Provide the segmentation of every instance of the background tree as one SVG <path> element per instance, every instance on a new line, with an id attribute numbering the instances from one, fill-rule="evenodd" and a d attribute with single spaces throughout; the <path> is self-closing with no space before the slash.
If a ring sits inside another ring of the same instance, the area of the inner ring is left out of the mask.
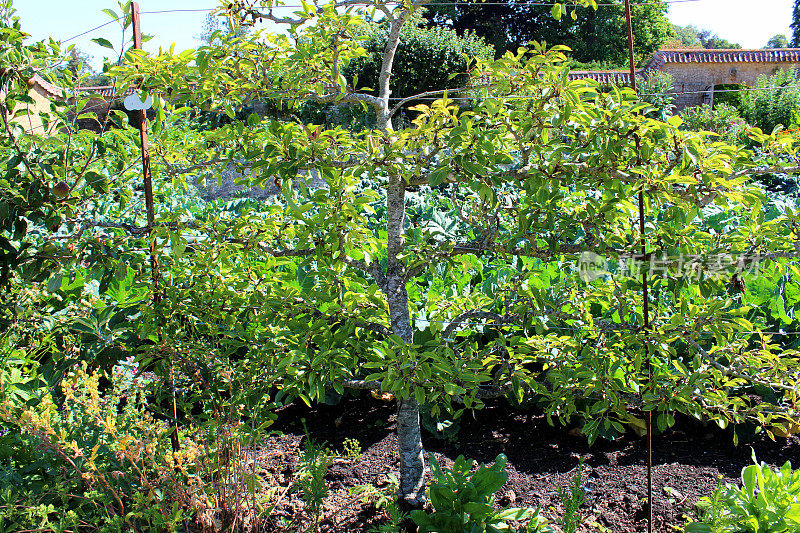
<path id="1" fill-rule="evenodd" d="M 691 25 L 684 26 L 672 25 L 672 35 L 668 41 L 664 45 L 665 48 L 704 48 L 700 40 L 700 30 Z"/>
<path id="2" fill-rule="evenodd" d="M 789 46 L 789 42 L 785 34 L 776 34 L 769 39 L 764 48 L 773 49 L 782 48 L 786 48 Z"/>
<path id="3" fill-rule="evenodd" d="M 790 26 L 792 30 L 792 38 L 791 43 L 792 47 L 800 47 L 800 0 L 795 0 L 794 2 L 792 14 L 792 21 Z"/>
<path id="4" fill-rule="evenodd" d="M 742 47 L 740 44 L 731 42 L 718 36 L 717 34 L 708 29 L 704 29 L 699 31 L 699 39 L 704 49 L 741 49 Z"/>
<path id="5" fill-rule="evenodd" d="M 533 3 L 512 1 L 496 4 L 443 2 L 439 5 L 435 0 L 427 6 L 430 24 L 453 28 L 460 34 L 472 30 L 494 47 L 498 57 L 507 51 L 513 51 L 531 41 L 565 45 L 571 47 L 574 60 L 581 63 L 599 62 L 609 65 L 623 64 L 627 53 L 627 46 L 624 11 L 621 2 L 613 5 L 603 4 L 596 9 L 588 8 L 577 8 L 575 18 L 566 13 L 557 20 L 552 15 L 552 7 Z M 661 1 L 653 2 L 641 0 L 633 0 L 633 8 L 635 53 L 639 61 L 646 58 L 661 46 L 672 32 L 667 18 L 668 5 Z"/>
<path id="6" fill-rule="evenodd" d="M 57 70 L 56 75 L 59 80 L 63 81 L 65 77 L 70 77 L 74 80 L 79 80 L 80 86 L 106 86 L 112 84 L 112 79 L 104 73 L 96 72 L 91 65 L 92 56 L 84 52 L 77 48 L 72 48 L 67 55 L 68 58 L 66 64 L 63 68 Z"/>
<path id="7" fill-rule="evenodd" d="M 740 49 L 741 45 L 733 43 L 721 38 L 708 29 L 700 29 L 690 25 L 684 27 L 673 25 L 673 38 L 664 45 L 668 48 L 692 48 L 715 49 Z"/>
<path id="8" fill-rule="evenodd" d="M 73 48 L 69 53 L 69 59 L 65 67 L 65 70 L 71 73 L 73 77 L 80 77 L 86 74 L 93 73 L 93 69 L 91 67 L 92 56 L 84 52 L 77 48 Z"/>

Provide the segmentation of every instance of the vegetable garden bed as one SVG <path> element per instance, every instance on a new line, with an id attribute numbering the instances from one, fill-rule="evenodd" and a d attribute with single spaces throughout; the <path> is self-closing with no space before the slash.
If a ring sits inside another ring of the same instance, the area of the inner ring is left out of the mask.
<path id="1" fill-rule="evenodd" d="M 451 439 L 438 439 L 425 432 L 424 446 L 447 468 L 460 453 L 483 463 L 492 463 L 499 452 L 508 456 L 508 483 L 496 494 L 499 506 L 541 506 L 543 515 L 554 523 L 564 512 L 556 489 L 566 487 L 577 471 L 579 458 L 584 458 L 582 481 L 588 500 L 581 510 L 583 524 L 577 531 L 632 533 L 646 530 L 646 472 L 642 462 L 646 452 L 645 441 L 631 432 L 614 441 L 601 440 L 590 447 L 579 431 L 548 426 L 543 417 L 521 410 L 512 410 L 501 400 L 461 420 L 461 430 Z M 310 409 L 300 402 L 281 409 L 274 427 L 277 432 L 266 441 L 258 459 L 268 479 L 287 482 L 299 469 L 299 451 L 306 436 L 335 450 L 341 450 L 345 439 L 356 439 L 361 447 L 361 456 L 336 460 L 325 477 L 330 492 L 325 502 L 320 531 L 334 532 L 370 531 L 389 522 L 385 512 L 362 500 L 351 488 L 368 483 L 379 487 L 397 467 L 394 404 L 366 396 L 347 399 L 335 406 L 318 406 Z M 686 515 L 694 516 L 693 504 L 713 491 L 720 477 L 723 482 L 737 483 L 742 467 L 751 463 L 751 448 L 759 459 L 778 466 L 800 452 L 800 440 L 796 435 L 773 442 L 768 439 L 741 435 L 739 447 L 732 445 L 732 431 L 680 417 L 674 427 L 654 438 L 654 530 L 667 532 L 686 525 Z M 290 490 L 270 517 L 270 527 L 301 530 L 307 519 L 300 493 Z"/>

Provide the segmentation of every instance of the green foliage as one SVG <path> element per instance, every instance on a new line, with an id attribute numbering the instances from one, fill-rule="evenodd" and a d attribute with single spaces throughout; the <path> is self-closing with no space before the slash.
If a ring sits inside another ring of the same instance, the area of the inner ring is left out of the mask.
<path id="1" fill-rule="evenodd" d="M 672 26 L 673 40 L 667 43 L 666 48 L 692 48 L 715 49 L 742 49 L 741 45 L 726 40 L 720 37 L 708 29 L 701 29 L 691 25 L 683 27 L 674 25 Z"/>
<path id="2" fill-rule="evenodd" d="M 720 138 L 726 142 L 733 143 L 741 143 L 744 139 L 744 132 L 747 125 L 735 107 L 727 104 L 716 105 L 712 108 L 706 104 L 687 108 L 680 113 L 680 117 L 683 121 L 682 127 L 692 131 L 709 131 L 719 135 L 711 140 Z"/>
<path id="3" fill-rule="evenodd" d="M 436 27 L 428 28 L 408 23 L 400 32 L 401 45 L 394 60 L 392 98 L 404 98 L 425 92 L 463 87 L 469 79 L 468 73 L 474 58 L 489 59 L 494 56 L 494 47 L 485 43 L 483 38 L 469 31 L 460 36 L 455 31 Z M 387 24 L 372 24 L 362 30 L 360 45 L 366 50 L 366 55 L 352 60 L 342 71 L 347 80 L 354 80 L 354 86 L 374 93 L 378 87 L 383 54 L 386 47 L 388 32 Z M 348 110 L 335 110 L 340 116 L 329 122 L 336 124 L 351 124 L 356 118 L 348 116 Z M 357 109 L 362 116 L 367 113 L 358 106 L 349 106 Z M 360 129 L 370 123 L 362 122 L 356 129 Z"/>
<path id="4" fill-rule="evenodd" d="M 635 215 L 636 175 L 654 184 L 648 202 L 653 238 L 672 257 L 704 250 L 746 251 L 755 231 L 764 253 L 793 246 L 789 218 L 760 225 L 762 193 L 733 169 L 764 164 L 740 148 L 706 142 L 707 136 L 679 129 L 677 118 L 667 122 L 641 116 L 645 106 L 626 89 L 602 93 L 590 82 L 567 82 L 564 51 L 538 48 L 495 61 L 477 60 L 471 75 L 487 87 L 473 90 L 474 104 L 469 110 L 444 99 L 416 106 L 414 128 L 357 132 L 276 121 L 237 121 L 213 131 L 187 136 L 167 134 L 156 141 L 177 168 L 233 152 L 239 154 L 250 183 L 280 182 L 283 197 L 236 215 L 219 211 L 212 234 L 239 235 L 234 241 L 205 240 L 192 257 L 175 257 L 174 271 L 213 272 L 167 288 L 170 304 L 207 323 L 222 302 L 238 312 L 225 320 L 236 338 L 249 339 L 248 356 L 285 399 L 322 400 L 330 388 L 341 394 L 347 379 L 378 381 L 384 391 L 447 410 L 455 397 L 468 409 L 482 406 L 479 391 L 500 389 L 514 402 L 535 399 L 551 421 L 582 420 L 589 438 L 613 437 L 635 422 L 627 411 L 627 398 L 643 394 L 648 382 L 635 326 L 640 320 L 638 273 L 583 283 L 574 264 L 583 249 L 600 250 L 616 265 L 638 249 L 639 233 L 621 222 Z M 723 425 L 752 417 L 765 426 L 780 416 L 737 394 L 701 398 L 696 392 L 723 382 L 744 393 L 748 379 L 724 374 L 727 357 L 706 355 L 683 341 L 692 334 L 708 348 L 721 344 L 779 382 L 797 372 L 792 358 L 779 359 L 782 371 L 772 366 L 777 343 L 757 352 L 738 332 L 765 326 L 760 316 L 729 290 L 729 281 L 720 275 L 695 282 L 675 273 L 652 278 L 661 302 L 657 316 L 661 357 L 653 359 L 659 389 L 645 393 L 647 404 L 658 409 L 660 428 L 672 424 L 672 410 L 713 418 Z M 242 62 L 243 76 L 234 81 L 207 68 L 206 81 L 234 101 L 246 94 L 291 91 L 286 78 L 296 77 L 298 99 L 309 86 L 325 88 L 333 82 L 294 67 L 294 48 L 261 49 L 255 40 L 239 42 L 231 53 L 252 55 L 253 72 Z M 404 338 L 380 332 L 389 326 L 391 300 L 381 280 L 388 261 L 388 219 L 397 213 L 387 206 L 387 176 L 406 180 L 417 191 L 404 191 L 402 266 L 408 298 L 402 305 L 413 328 Z M 149 58 L 138 66 L 150 83 L 171 84 L 179 107 L 210 97 L 181 85 L 197 74 L 190 55 Z M 297 177 L 299 169 L 314 167 L 326 187 L 314 190 Z M 267 60 L 285 75 L 281 79 L 251 80 Z M 791 136 L 761 137 L 754 142 L 793 151 Z M 730 213 L 730 222 L 723 232 L 707 218 L 712 207 Z M 334 33 L 314 45 L 332 61 Z M 230 270 L 224 275 L 204 258 L 221 254 Z M 354 25 L 345 17 L 325 24 L 329 27 Z M 205 59 L 224 52 L 201 49 L 197 54 Z M 164 63 L 181 76 L 163 78 Z M 695 324 L 717 324 L 714 336 Z M 606 193 L 591 193 L 606 181 Z M 359 55 L 347 45 L 340 53 Z"/>
<path id="5" fill-rule="evenodd" d="M 795 70 L 780 70 L 772 76 L 760 76 L 753 91 L 749 91 L 743 96 L 744 116 L 751 125 L 761 128 L 765 132 L 771 132 L 779 125 L 789 128 L 797 124 L 797 114 L 800 109 L 800 76 Z"/>
<path id="6" fill-rule="evenodd" d="M 771 49 L 786 48 L 790 46 L 786 35 L 782 34 L 776 34 L 769 39 L 764 48 Z"/>
<path id="7" fill-rule="evenodd" d="M 312 521 L 315 529 L 319 521 L 323 508 L 323 503 L 328 494 L 329 490 L 324 479 L 332 463 L 333 455 L 324 445 L 315 443 L 310 439 L 306 437 L 300 457 L 300 469 L 297 474 L 296 484 L 301 489 L 303 501 L 311 512 L 313 517 Z"/>
<path id="8" fill-rule="evenodd" d="M 582 472 L 584 459 L 580 458 L 576 474 L 571 479 L 568 488 L 557 487 L 557 492 L 561 501 L 564 510 L 559 521 L 565 533 L 574 533 L 579 525 L 582 523 L 581 508 L 586 501 L 586 495 L 583 486 Z"/>
<path id="9" fill-rule="evenodd" d="M 736 108 L 740 114 L 744 112 L 744 99 L 747 95 L 747 91 L 741 91 L 747 87 L 745 86 L 734 84 L 722 84 L 714 86 L 714 90 L 713 107 L 715 108 L 723 104 L 732 106 Z"/>
<path id="10" fill-rule="evenodd" d="M 649 103 L 653 108 L 647 115 L 656 117 L 664 121 L 672 115 L 675 108 L 673 91 L 674 87 L 674 77 L 669 74 L 658 71 L 649 71 L 646 75 L 637 77 L 637 91 L 642 101 Z"/>
<path id="11" fill-rule="evenodd" d="M 133 354 L 142 369 L 158 376 L 144 413 L 166 419 L 181 446 L 180 475 L 194 478 L 198 498 L 226 500 L 217 490 L 238 496 L 265 483 L 255 472 L 236 470 L 237 444 L 258 442 L 276 404 L 297 400 L 312 404 L 352 387 L 375 387 L 398 398 L 403 406 L 428 405 L 433 416 L 481 407 L 487 395 L 539 406 L 550 423 L 580 421 L 590 440 L 615 437 L 641 421 L 630 414 L 630 406 L 653 411 L 659 430 L 671 426 L 677 411 L 721 425 L 749 422 L 766 432 L 785 430 L 797 401 L 798 357 L 784 337 L 759 335 L 760 329 L 797 327 L 797 266 L 791 258 L 800 229 L 797 204 L 766 192 L 747 176 L 766 167 L 778 173 L 797 156 L 798 139 L 792 132 L 748 133 L 749 151 L 685 129 L 675 116 L 665 121 L 643 115 L 649 106 L 625 87 L 603 91 L 590 80 L 569 81 L 566 48 L 535 45 L 525 51 L 461 60 L 469 105 L 448 97 L 420 101 L 408 128 L 385 99 L 413 89 L 397 71 L 377 99 L 342 73 L 368 54 L 358 36 L 373 30 L 357 12 L 304 5 L 284 35 L 256 31 L 179 53 L 123 50 L 124 63 L 106 67 L 121 92 L 131 87 L 156 95 L 150 134 L 155 205 L 153 226 L 146 224 L 137 133 L 124 123 L 101 134 L 71 129 L 68 112 L 56 106 L 58 124 L 69 129 L 49 136 L 27 134 L 11 125 L 0 141 L 6 173 L 0 180 L 4 285 L 0 297 L 14 357 L 25 361 L 14 376 L 9 413 L 30 412 L 26 375 L 40 373 L 52 390 L 75 365 L 114 380 L 113 368 Z M 505 520 L 487 505 L 502 469 L 485 467 L 472 477 L 463 459 L 442 485 L 461 487 L 473 505 L 437 488 L 435 503 L 448 520 Z M 350 129 L 309 124 L 287 115 L 267 120 L 237 110 L 270 98 L 294 113 L 305 102 L 370 105 L 376 123 Z M 53 50 L 23 46 L 21 31 L 9 30 L 0 39 L 0 52 L 23 61 L 6 74 L 6 113 L 26 98 L 26 69 L 49 64 Z M 648 351 L 642 345 L 641 271 L 626 266 L 641 250 L 636 197 L 643 190 L 649 251 L 666 257 L 664 270 L 649 274 L 652 321 Z M 205 202 L 188 186 L 190 179 L 214 179 L 229 167 L 238 171 L 241 186 L 270 185 L 281 193 L 270 199 Z M 327 451 L 306 450 L 305 494 L 319 520 Z M 420 501 L 422 464 L 416 471 L 404 461 L 398 485 L 403 499 Z M 582 253 L 601 255 L 612 272 L 586 278 Z M 418 14 L 413 6 L 392 4 L 394 36 Z M 405 44 L 440 38 L 449 51 L 453 34 L 412 28 Z M 198 109 L 228 117 L 213 128 L 188 127 Z M 174 473 L 179 460 L 169 452 L 148 464 L 159 473 Z M 108 451 L 98 448 L 98 479 L 108 479 Z M 720 253 L 743 259 L 711 269 Z M 159 499 L 156 510 L 168 521 L 174 510 Z M 219 11 L 243 20 L 240 4 Z M 57 422 L 58 409 L 40 405 Z"/>
<path id="12" fill-rule="evenodd" d="M 793 471 L 788 460 L 780 469 L 775 469 L 764 463 L 757 463 L 743 468 L 741 476 L 743 486 L 739 487 L 729 484 L 724 486 L 720 484 L 711 496 L 702 498 L 695 506 L 701 511 L 701 520 L 689 524 L 686 528 L 686 533 L 780 533 L 796 531 L 800 528 L 800 471 Z"/>
<path id="13" fill-rule="evenodd" d="M 420 510 L 411 511 L 411 517 L 418 526 L 421 533 L 497 533 L 514 531 L 508 521 L 520 521 L 531 519 L 527 531 L 540 531 L 545 523 L 536 510 L 529 508 L 506 508 L 499 510 L 494 510 L 494 495 L 507 481 L 508 475 L 505 471 L 506 457 L 502 454 L 497 456 L 494 465 L 488 466 L 481 464 L 475 472 L 470 473 L 474 463 L 461 456 L 455 459 L 452 469 L 442 469 L 434 457 L 430 457 L 433 480 L 429 490 L 431 504 L 434 510 L 430 513 Z"/>
<path id="14" fill-rule="evenodd" d="M 793 4 L 792 13 L 792 21 L 790 26 L 792 31 L 792 35 L 791 46 L 796 47 L 800 46 L 800 2 L 797 0 L 795 0 Z"/>
<path id="15" fill-rule="evenodd" d="M 571 47 L 573 60 L 582 63 L 589 63 L 594 61 L 607 62 L 617 65 L 625 64 L 627 57 L 627 37 L 623 5 L 603 5 L 598 7 L 558 8 L 533 3 L 513 2 L 495 5 L 479 3 L 455 3 L 442 1 L 440 5 L 435 0 L 427 6 L 432 24 L 452 28 L 460 34 L 473 31 L 494 46 L 498 57 L 508 51 L 515 53 L 519 47 L 526 47 L 530 41 Z M 668 7 L 666 3 L 640 0 L 633 0 L 633 22 L 635 51 L 638 61 L 645 60 L 664 43 L 670 34 L 670 25 L 666 16 Z M 565 16 L 554 17 L 555 12 Z"/>

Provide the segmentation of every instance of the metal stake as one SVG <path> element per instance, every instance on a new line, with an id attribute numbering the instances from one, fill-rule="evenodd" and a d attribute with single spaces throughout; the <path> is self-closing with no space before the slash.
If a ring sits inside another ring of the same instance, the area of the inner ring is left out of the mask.
<path id="1" fill-rule="evenodd" d="M 148 235 L 150 240 L 149 247 L 153 292 L 153 304 L 155 308 L 161 302 L 160 284 L 160 277 L 158 260 L 155 248 L 155 239 L 152 238 L 155 222 L 154 204 L 147 125 L 146 109 L 138 109 L 139 127 L 142 156 L 144 191 L 147 217 Z M 180 448 L 178 437 L 177 411 L 173 367 L 170 361 L 170 379 L 172 414 L 174 427 L 171 436 L 171 442 L 173 451 L 177 452 Z M 142 50 L 141 31 L 141 23 L 138 2 L 131 2 L 134 49 Z"/>
<path id="2" fill-rule="evenodd" d="M 647 529 L 648 533 L 653 533 L 653 497 L 652 480 L 653 458 L 652 423 L 652 411 L 647 409 L 646 416 L 647 450 L 647 516 L 648 524 Z M 642 279 L 643 319 L 643 329 L 645 333 L 644 347 L 648 373 L 648 390 L 650 389 L 652 378 L 652 372 L 647 335 L 650 326 L 649 315 L 648 274 L 647 270 L 643 268 Z M 625 0 L 625 10 L 627 30 L 630 77 L 631 86 L 636 92 L 636 82 L 634 60 L 633 31 L 630 0 Z M 643 184 L 638 193 L 639 207 L 639 225 L 641 241 L 641 252 L 643 260 L 647 258 L 645 230 L 645 212 Z"/>

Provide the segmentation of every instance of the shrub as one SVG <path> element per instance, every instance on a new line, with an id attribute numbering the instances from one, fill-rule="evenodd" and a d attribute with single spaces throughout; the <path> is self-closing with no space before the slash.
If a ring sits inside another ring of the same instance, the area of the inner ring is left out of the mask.
<path id="1" fill-rule="evenodd" d="M 470 58 L 492 59 L 495 49 L 471 32 L 460 37 L 455 31 L 439 27 L 428 28 L 416 25 L 408 25 L 401 31 L 401 45 L 396 54 L 392 76 L 392 98 L 403 98 L 424 92 L 459 87 L 467 83 Z M 343 70 L 344 77 L 351 83 L 355 82 L 355 89 L 377 91 L 382 59 L 388 36 L 388 28 L 381 24 L 371 24 L 362 29 L 361 45 L 366 51 L 366 55 L 352 60 Z M 357 104 L 345 104 L 329 105 L 309 101 L 302 104 L 297 112 L 301 121 L 332 126 L 340 125 L 357 132 L 375 126 L 375 113 L 371 108 Z M 400 114 L 398 126 L 405 126 L 409 121 Z"/>
<path id="2" fill-rule="evenodd" d="M 494 48 L 472 33 L 459 36 L 455 31 L 437 27 L 431 28 L 410 25 L 403 28 L 401 35 L 402 46 L 398 48 L 394 61 L 392 97 L 403 98 L 423 92 L 461 86 L 466 83 L 470 57 L 488 60 L 494 57 Z M 366 56 L 354 59 L 344 70 L 345 75 L 349 81 L 358 76 L 357 88 L 366 87 L 375 90 L 378 86 L 378 78 L 383 55 L 388 36 L 388 28 L 384 25 L 373 25 L 365 32 L 365 39 L 360 45 L 367 50 Z M 451 74 L 456 76 L 451 80 Z"/>
<path id="3" fill-rule="evenodd" d="M 744 99 L 747 91 L 741 91 L 747 87 L 745 86 L 734 84 L 723 84 L 714 86 L 714 92 L 715 90 L 712 107 L 716 108 L 721 105 L 729 105 L 735 107 L 741 115 L 744 111 Z"/>
<path id="4" fill-rule="evenodd" d="M 670 74 L 658 71 L 649 71 L 647 75 L 638 77 L 637 82 L 637 91 L 641 99 L 653 106 L 654 110 L 647 114 L 664 120 L 673 114 L 675 108 L 674 101 L 674 95 L 671 94 L 674 87 L 674 78 Z"/>
<path id="5" fill-rule="evenodd" d="M 800 106 L 800 76 L 795 70 L 780 70 L 771 77 L 761 76 L 753 90 L 748 92 L 743 96 L 744 116 L 750 124 L 759 128 L 766 133 L 771 133 L 778 124 L 788 127 L 797 123 L 796 115 Z"/>
<path id="6" fill-rule="evenodd" d="M 494 55 L 494 48 L 472 33 L 460 36 L 454 31 L 439 27 L 427 28 L 416 25 L 409 25 L 402 30 L 401 37 L 402 46 L 397 50 L 392 77 L 392 98 L 403 98 L 424 92 L 462 86 L 467 83 L 470 58 L 491 59 Z M 363 30 L 361 46 L 367 51 L 366 55 L 352 60 L 343 71 L 345 78 L 359 89 L 373 91 L 377 90 L 382 59 L 388 36 L 388 29 L 385 25 L 371 24 Z M 333 126 L 338 125 L 357 131 L 374 127 L 375 121 L 374 110 L 357 104 L 344 104 L 332 105 L 304 102 L 297 113 L 302 121 Z M 410 121 L 401 114 L 398 123 L 401 128 Z"/>
<path id="7" fill-rule="evenodd" d="M 748 126 L 735 107 L 727 104 L 719 104 L 712 108 L 705 104 L 700 106 L 686 108 L 680 114 L 683 124 L 683 128 L 690 131 L 710 131 L 719 135 L 724 141 L 732 143 L 742 142 L 744 130 Z"/>
<path id="8" fill-rule="evenodd" d="M 779 533 L 800 530 L 800 471 L 792 469 L 788 460 L 780 469 L 773 469 L 764 463 L 758 463 L 745 467 L 742 471 L 742 488 L 727 483 L 724 487 L 720 484 L 711 496 L 702 498 L 697 504 L 702 513 L 702 520 L 691 523 L 686 528 L 686 533 Z"/>
<path id="9" fill-rule="evenodd" d="M 531 508 L 507 508 L 497 511 L 494 507 L 494 495 L 507 481 L 508 475 L 504 470 L 507 458 L 500 453 L 492 466 L 480 465 L 475 473 L 469 474 L 474 463 L 459 455 L 451 469 L 442 469 L 434 457 L 430 457 L 433 480 L 430 487 L 430 499 L 435 511 L 430 514 L 420 510 L 412 511 L 411 517 L 418 526 L 421 533 L 466 531 L 475 533 L 512 531 L 507 521 L 518 521 L 530 519 L 527 531 L 548 531 L 544 528 L 544 520 L 539 516 L 538 511 Z"/>
<path id="10" fill-rule="evenodd" d="M 204 496 L 184 481 L 192 475 L 187 470 L 198 450 L 188 445 L 180 453 L 172 453 L 168 446 L 167 428 L 144 411 L 146 383 L 135 374 L 129 361 L 115 369 L 114 387 L 101 396 L 98 388 L 100 377 L 96 372 L 87 372 L 85 362 L 67 374 L 61 386 L 64 397 L 62 405 L 44 388 L 35 406 L 25 407 L 14 402 L 4 393 L 0 407 L 0 420 L 12 430 L 7 435 L 35 453 L 11 453 L 9 466 L 17 472 L 17 478 L 2 494 L 0 505 L 6 509 L 0 516 L 0 523 L 5 529 L 43 527 L 54 529 L 78 528 L 88 524 L 107 527 L 109 531 L 127 529 L 173 531 L 183 522 L 189 502 Z M 7 477 L 2 467 L 0 476 Z"/>

